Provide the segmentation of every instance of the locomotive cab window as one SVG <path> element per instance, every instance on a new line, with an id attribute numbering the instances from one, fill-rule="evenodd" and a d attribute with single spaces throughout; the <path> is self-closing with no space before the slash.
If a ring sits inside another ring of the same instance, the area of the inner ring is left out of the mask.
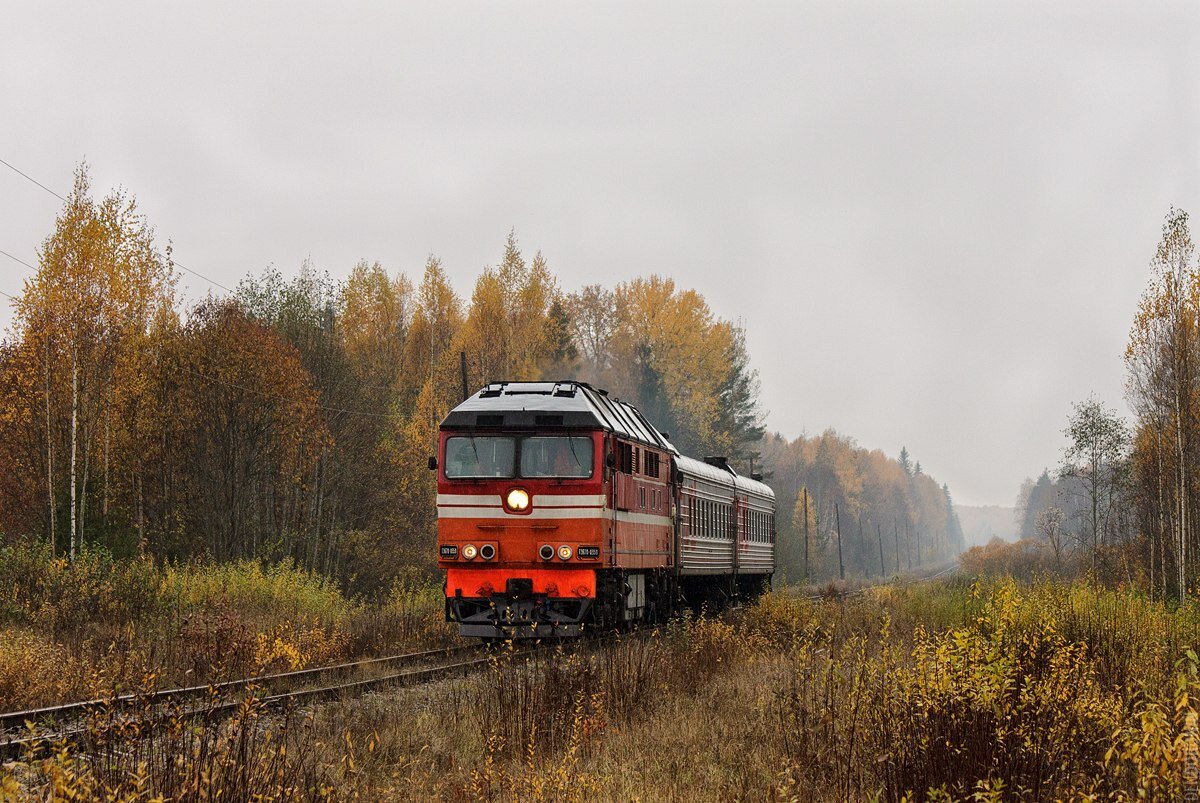
<path id="1" fill-rule="evenodd" d="M 515 440 L 510 437 L 482 436 L 456 436 L 446 439 L 445 476 L 450 479 L 489 478 L 505 478 L 514 476 Z"/>
<path id="2" fill-rule="evenodd" d="M 590 478 L 593 472 L 593 444 L 590 438 L 582 436 L 532 436 L 523 438 L 521 442 L 520 473 L 524 478 Z"/>

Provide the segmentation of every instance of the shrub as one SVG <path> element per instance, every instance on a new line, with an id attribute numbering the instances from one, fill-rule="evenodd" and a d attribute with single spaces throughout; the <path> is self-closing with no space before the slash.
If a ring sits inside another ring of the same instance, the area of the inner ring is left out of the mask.
<path id="1" fill-rule="evenodd" d="M 6 628 L 0 630 L 0 711 L 18 710 L 57 703 L 68 697 L 85 695 L 88 687 L 86 670 L 63 646 L 46 637 L 25 629 Z"/>
<path id="2" fill-rule="evenodd" d="M 358 606 L 343 595 L 331 580 L 284 563 L 265 567 L 256 561 L 244 560 L 225 564 L 194 563 L 167 567 L 164 573 L 164 594 L 185 610 L 221 605 L 237 610 L 248 619 L 263 618 L 274 621 L 282 619 L 304 619 L 329 625 L 347 620 L 357 612 Z"/>

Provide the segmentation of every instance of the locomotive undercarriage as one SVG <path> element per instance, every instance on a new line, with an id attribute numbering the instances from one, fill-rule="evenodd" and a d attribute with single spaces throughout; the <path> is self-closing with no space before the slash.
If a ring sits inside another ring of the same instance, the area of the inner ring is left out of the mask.
<path id="1" fill-rule="evenodd" d="M 458 621 L 460 635 L 488 639 L 514 639 L 572 637 L 580 635 L 583 623 L 592 605 L 592 600 L 550 598 L 543 594 L 518 592 L 510 594 L 499 594 L 484 598 L 449 597 L 446 601 L 448 621 Z"/>
<path id="2" fill-rule="evenodd" d="M 519 577 L 508 580 L 505 591 L 488 597 L 447 597 L 446 602 L 446 620 L 458 622 L 460 635 L 488 639 L 516 639 L 574 637 L 589 629 L 621 629 L 635 622 L 666 623 L 677 608 L 678 596 L 675 578 L 665 570 L 634 572 L 608 570 L 597 572 L 596 598 L 575 599 L 554 597 L 533 592 L 531 580 Z"/>
<path id="3" fill-rule="evenodd" d="M 694 613 L 719 611 L 739 602 L 753 600 L 770 588 L 769 575 L 676 577 L 670 570 L 625 571 L 608 570 L 597 572 L 597 592 L 594 599 L 575 599 L 552 597 L 532 592 L 532 582 L 521 577 L 509 579 L 505 592 L 486 597 L 449 597 L 446 601 L 447 620 L 458 622 L 460 635 L 487 639 L 574 638 L 587 630 L 620 630 L 637 623 L 665 624 L 677 613 L 689 609 Z"/>

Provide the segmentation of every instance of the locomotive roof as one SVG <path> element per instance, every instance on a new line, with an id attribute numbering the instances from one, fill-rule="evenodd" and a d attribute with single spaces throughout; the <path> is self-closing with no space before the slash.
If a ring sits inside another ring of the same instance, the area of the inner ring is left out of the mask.
<path id="1" fill-rule="evenodd" d="M 637 442 L 677 454 L 677 449 L 635 407 L 583 382 L 564 381 L 560 382 L 498 382 L 489 384 L 450 411 L 441 426 L 446 429 L 503 428 L 538 428 L 574 427 L 600 428 Z"/>

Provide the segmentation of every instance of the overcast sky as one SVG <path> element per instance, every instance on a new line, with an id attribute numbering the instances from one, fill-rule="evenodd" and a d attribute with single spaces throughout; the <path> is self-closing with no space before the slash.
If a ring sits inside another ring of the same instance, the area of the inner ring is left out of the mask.
<path id="1" fill-rule="evenodd" d="M 985 3 L 724 5 L 428 4 L 80 3 L 10 2 L 0 24 L 0 157 L 65 195 L 75 163 L 87 157 L 98 195 L 119 183 L 132 190 L 181 263 L 228 286 L 272 263 L 288 274 L 306 257 L 338 277 L 363 258 L 418 275 L 429 252 L 440 255 L 464 296 L 480 268 L 497 262 L 510 227 L 529 251 L 541 248 L 566 289 L 660 272 L 702 292 L 720 315 L 745 323 L 772 429 L 791 437 L 832 427 L 894 455 L 903 445 L 962 502 L 1012 504 L 1021 479 L 1057 462 L 1068 406 L 1092 392 L 1124 410 L 1122 349 L 1165 213 L 1173 205 L 1200 212 L 1200 3 L 1059 6 Z M 0 165 L 0 248 L 33 264 L 60 202 Z M 0 291 L 19 291 L 24 268 L 0 256 Z M 209 291 L 208 283 L 184 273 L 190 298 Z"/>

